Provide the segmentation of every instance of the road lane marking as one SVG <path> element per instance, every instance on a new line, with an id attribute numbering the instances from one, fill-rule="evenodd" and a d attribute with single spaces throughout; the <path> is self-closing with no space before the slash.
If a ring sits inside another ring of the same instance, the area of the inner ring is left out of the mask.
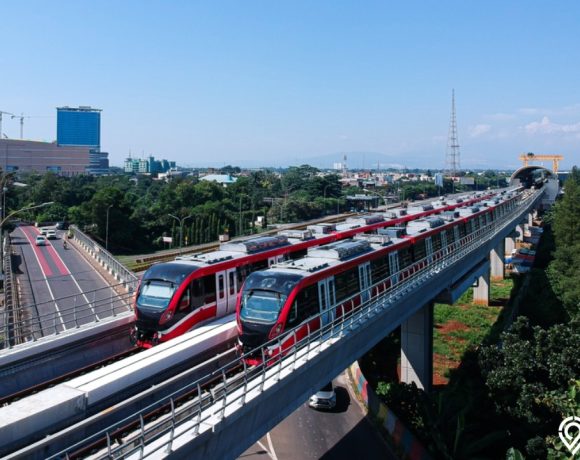
<path id="1" fill-rule="evenodd" d="M 269 431 L 267 434 L 267 438 L 268 444 L 270 448 L 271 456 L 273 460 L 278 460 L 276 455 L 275 452 L 271 438 L 270 433 Z"/>
<path id="2" fill-rule="evenodd" d="M 52 300 L 63 330 L 66 330 L 62 316 L 54 295 L 51 288 L 47 278 L 42 268 L 40 261 L 36 252 L 33 245 L 33 252 L 38 262 L 41 267 L 41 270 L 45 276 L 44 281 L 45 281 L 50 295 Z M 24 234 L 26 238 L 30 243 L 31 245 L 33 244 L 30 239 L 27 233 L 26 233 L 22 227 L 21 229 Z M 39 315 L 39 322 L 40 320 L 40 313 Z M 55 330 L 56 328 L 56 321 L 55 323 Z"/>
<path id="3" fill-rule="evenodd" d="M 59 262 L 57 266 L 60 264 L 65 269 L 67 273 L 62 274 L 70 277 L 78 289 L 79 293 L 83 296 L 85 300 L 91 309 L 92 313 L 98 321 L 100 319 L 96 313 L 93 305 L 85 294 L 74 276 L 66 266 L 66 265 L 56 250 L 51 245 L 51 249 L 54 251 L 54 255 L 58 258 Z"/>

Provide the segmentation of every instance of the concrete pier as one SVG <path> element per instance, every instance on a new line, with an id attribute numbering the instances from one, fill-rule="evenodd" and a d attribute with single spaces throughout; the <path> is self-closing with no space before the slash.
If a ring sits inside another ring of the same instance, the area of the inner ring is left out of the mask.
<path id="1" fill-rule="evenodd" d="M 433 363 L 433 302 L 429 302 L 422 308 L 401 325 L 401 381 L 407 383 L 415 382 L 417 387 L 430 392 L 432 385 Z"/>
<path id="2" fill-rule="evenodd" d="M 477 285 L 473 289 L 473 301 L 475 304 L 489 306 L 490 290 L 490 272 L 486 272 L 478 278 Z"/>

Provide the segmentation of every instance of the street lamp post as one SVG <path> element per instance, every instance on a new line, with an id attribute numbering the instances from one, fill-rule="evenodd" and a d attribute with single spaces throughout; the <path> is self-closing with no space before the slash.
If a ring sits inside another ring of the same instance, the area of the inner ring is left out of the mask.
<path id="1" fill-rule="evenodd" d="M 174 215 L 170 214 L 167 214 L 171 217 L 175 219 L 179 222 L 180 228 L 180 243 L 179 247 L 180 249 L 180 254 L 183 242 L 183 225 L 184 223 L 187 219 L 192 217 L 192 215 L 189 215 L 185 217 L 180 218 Z"/>
<path id="2" fill-rule="evenodd" d="M 114 205 L 110 205 L 107 207 L 106 216 L 106 238 L 105 242 L 106 244 L 105 248 L 108 252 L 108 242 L 109 224 L 109 212 L 112 206 Z"/>
<path id="3" fill-rule="evenodd" d="M 249 198 L 251 198 L 250 196 L 244 193 L 241 193 L 240 195 L 239 208 L 239 227 L 238 231 L 239 235 L 237 236 L 241 236 L 243 232 L 242 213 L 242 198 L 245 196 Z"/>
<path id="4" fill-rule="evenodd" d="M 47 202 L 37 205 L 33 205 L 19 209 L 10 213 L 0 221 L 0 271 L 3 276 L 4 270 L 4 251 L 3 244 L 4 246 L 3 230 L 3 226 L 5 222 L 15 215 L 21 212 L 39 208 L 53 204 L 55 202 Z M 2 215 L 4 214 L 4 210 L 2 210 Z"/>
<path id="5" fill-rule="evenodd" d="M 326 213 L 326 192 L 328 188 L 331 184 L 327 184 L 324 188 L 323 193 L 323 208 L 324 212 L 323 214 L 325 217 Z"/>

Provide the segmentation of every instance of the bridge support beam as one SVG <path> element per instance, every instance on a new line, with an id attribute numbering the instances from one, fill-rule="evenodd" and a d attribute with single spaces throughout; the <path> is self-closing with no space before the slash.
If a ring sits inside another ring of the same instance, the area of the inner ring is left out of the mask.
<path id="1" fill-rule="evenodd" d="M 515 229 L 516 235 L 517 233 L 516 240 L 519 241 L 523 241 L 524 233 L 524 225 L 522 224 L 518 224 Z"/>
<path id="2" fill-rule="evenodd" d="M 433 369 L 433 302 L 429 302 L 401 325 L 401 381 L 407 383 L 415 382 L 416 386 L 427 392 L 431 390 Z"/>
<path id="3" fill-rule="evenodd" d="M 477 281 L 477 285 L 473 289 L 473 301 L 475 304 L 489 306 L 490 288 L 490 270 L 485 273 L 479 277 Z"/>
<path id="4" fill-rule="evenodd" d="M 505 254 L 511 256 L 512 252 L 512 251 L 516 249 L 516 237 L 514 236 L 509 236 L 505 238 Z"/>
<path id="5" fill-rule="evenodd" d="M 505 275 L 505 240 L 502 239 L 498 244 L 499 245 L 490 252 L 491 278 L 493 280 L 503 280 Z"/>

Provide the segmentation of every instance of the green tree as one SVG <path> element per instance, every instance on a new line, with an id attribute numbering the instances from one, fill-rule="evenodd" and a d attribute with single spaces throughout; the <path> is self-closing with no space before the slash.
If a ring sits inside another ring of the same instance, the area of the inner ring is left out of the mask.
<path id="1" fill-rule="evenodd" d="M 501 344 L 481 348 L 479 362 L 491 397 L 494 402 L 497 412 L 511 419 L 512 434 L 519 442 L 521 447 L 536 436 L 546 437 L 561 422 L 561 415 L 547 395 L 566 392 L 570 381 L 580 376 L 580 328 L 578 323 L 558 324 L 546 329 L 536 326 L 531 326 L 527 318 L 519 317 L 507 332 L 502 333 Z M 532 441 L 528 447 L 538 449 L 536 443 Z"/>
<path id="2" fill-rule="evenodd" d="M 563 199 L 555 205 L 552 228 L 554 233 L 556 249 L 553 262 L 549 266 L 547 273 L 554 292 L 562 302 L 570 318 L 580 318 L 580 241 L 579 237 L 580 231 L 580 172 L 575 166 L 565 184 L 565 191 Z"/>

